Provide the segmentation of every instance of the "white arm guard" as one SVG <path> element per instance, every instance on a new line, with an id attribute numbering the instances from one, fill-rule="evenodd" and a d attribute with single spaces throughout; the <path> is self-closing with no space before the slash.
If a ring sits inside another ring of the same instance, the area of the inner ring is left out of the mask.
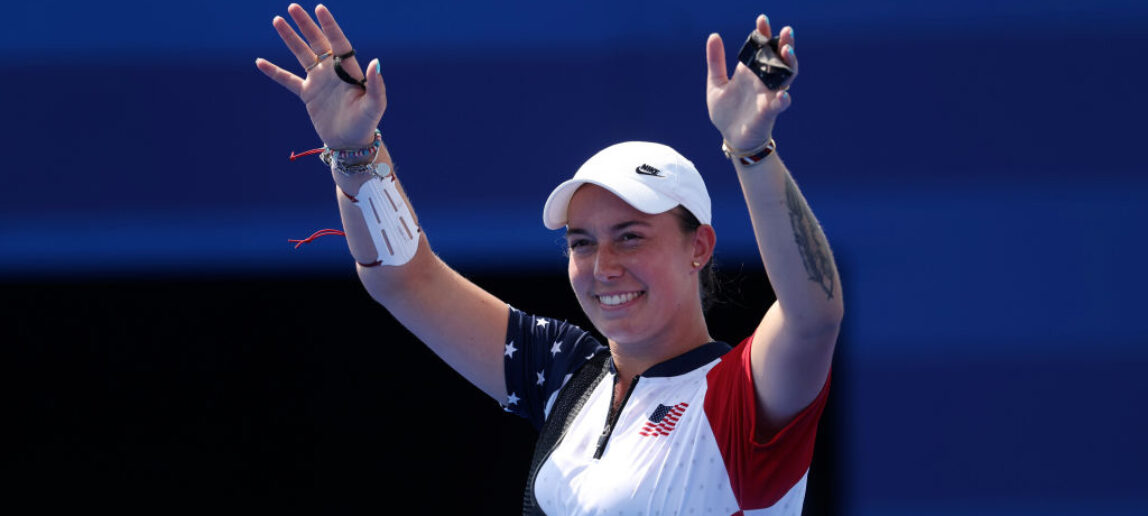
<path id="1" fill-rule="evenodd" d="M 380 265 L 398 266 L 407 263 L 417 252 L 420 230 L 415 224 L 413 215 L 403 197 L 398 191 L 394 174 L 389 174 L 385 177 L 373 176 L 361 186 L 357 196 L 351 199 L 362 212 L 372 240 L 377 251 L 377 259 Z"/>

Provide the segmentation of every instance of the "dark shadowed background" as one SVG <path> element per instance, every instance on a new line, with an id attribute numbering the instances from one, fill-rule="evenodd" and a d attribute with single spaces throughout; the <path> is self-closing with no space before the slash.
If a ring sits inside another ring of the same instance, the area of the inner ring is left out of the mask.
<path id="1" fill-rule="evenodd" d="M 706 114 L 704 42 L 708 32 L 722 33 L 730 62 L 759 12 L 796 29 L 801 73 L 775 132 L 780 151 L 826 230 L 843 274 L 847 312 L 834 369 L 834 389 L 819 439 L 806 512 L 813 514 L 1143 514 L 1146 510 L 1148 319 L 1144 307 L 1148 182 L 1143 165 L 1148 5 L 1140 1 L 821 1 L 780 3 L 597 1 L 582 2 L 332 2 L 329 6 L 363 58 L 380 57 L 391 103 L 380 127 L 432 245 L 447 262 L 520 309 L 583 322 L 567 286 L 559 236 L 540 224 L 545 195 L 596 150 L 621 140 L 656 140 L 676 147 L 702 170 L 714 201 L 719 267 L 735 286 L 710 318 L 714 336 L 735 341 L 746 335 L 770 299 L 737 183 Z M 326 237 L 295 251 L 286 240 L 339 224 L 332 183 L 319 160 L 288 161 L 288 154 L 320 146 L 298 100 L 255 70 L 255 56 L 298 70 L 269 23 L 287 4 L 259 1 L 203 6 L 131 1 L 113 5 L 52 1 L 7 6 L 0 38 L 0 135 L 5 146 L 0 193 L 0 316 L 8 428 L 16 430 L 2 462 L 18 480 L 11 492 L 35 504 L 149 510 L 241 508 L 256 512 L 392 512 L 399 501 L 415 500 L 418 512 L 514 513 L 533 440 L 532 431 L 452 373 L 370 300 L 358 283 L 342 238 Z"/>

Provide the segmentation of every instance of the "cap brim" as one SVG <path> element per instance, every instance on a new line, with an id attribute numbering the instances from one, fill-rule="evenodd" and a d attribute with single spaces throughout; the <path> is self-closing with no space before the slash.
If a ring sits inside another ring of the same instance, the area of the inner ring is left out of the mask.
<path id="1" fill-rule="evenodd" d="M 544 207 L 543 221 L 547 228 L 553 230 L 559 229 L 567 225 L 567 213 L 569 204 L 574 194 L 578 188 L 585 184 L 593 184 L 603 188 L 620 198 L 639 211 L 650 214 L 657 214 L 665 212 L 676 207 L 679 203 L 673 200 L 664 198 L 655 191 L 639 181 L 627 181 L 626 185 L 628 189 L 627 193 L 622 193 L 615 187 L 593 179 L 571 179 L 562 183 L 552 191 Z"/>

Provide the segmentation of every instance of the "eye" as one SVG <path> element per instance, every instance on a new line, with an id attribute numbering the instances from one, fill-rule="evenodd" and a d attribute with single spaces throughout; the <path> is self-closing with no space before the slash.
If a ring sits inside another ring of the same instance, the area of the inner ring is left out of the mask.
<path id="1" fill-rule="evenodd" d="M 582 238 L 568 240 L 567 247 L 568 253 L 579 253 L 590 249 L 593 243 L 590 239 Z"/>
<path id="2" fill-rule="evenodd" d="M 644 238 L 636 233 L 628 232 L 620 235 L 618 238 L 619 241 L 625 243 L 636 243 Z"/>

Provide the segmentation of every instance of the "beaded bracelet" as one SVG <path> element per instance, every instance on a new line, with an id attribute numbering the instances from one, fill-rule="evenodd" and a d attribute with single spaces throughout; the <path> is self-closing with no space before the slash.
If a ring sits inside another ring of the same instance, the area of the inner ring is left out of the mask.
<path id="1" fill-rule="evenodd" d="M 376 129 L 374 133 L 373 141 L 368 147 L 357 149 L 332 149 L 325 147 L 323 152 L 320 157 L 328 164 L 332 161 L 341 165 L 349 161 L 362 161 L 361 158 L 376 153 L 382 145 L 381 131 Z"/>

